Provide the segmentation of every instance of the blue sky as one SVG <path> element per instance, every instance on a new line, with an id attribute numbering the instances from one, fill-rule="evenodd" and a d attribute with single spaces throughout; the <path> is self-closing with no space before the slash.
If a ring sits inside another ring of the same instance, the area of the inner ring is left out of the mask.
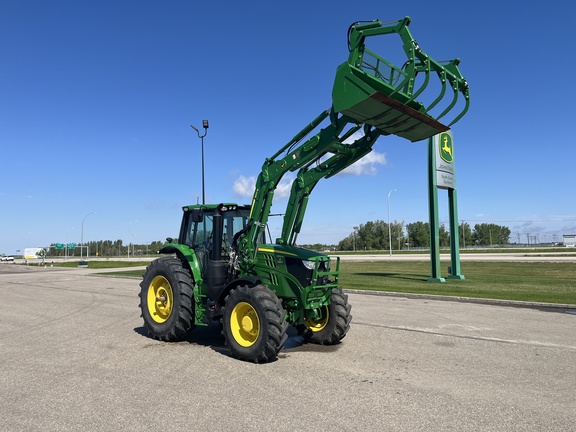
<path id="1" fill-rule="evenodd" d="M 511 227 L 512 241 L 538 235 L 542 242 L 576 232 L 576 202 L 574 198 L 576 147 L 574 136 L 576 41 L 573 31 L 576 8 L 573 2 L 555 0 L 529 6 L 524 2 L 413 1 L 409 2 L 356 1 L 212 2 L 132 0 L 66 1 L 3 0 L 0 4 L 0 152 L 0 252 L 5 253 L 62 242 L 80 242 L 82 223 L 84 240 L 122 239 L 125 243 L 158 241 L 178 233 L 182 206 L 201 200 L 201 141 L 189 125 L 201 126 L 203 118 L 210 121 L 205 147 L 207 202 L 251 202 L 244 189 L 259 172 L 265 158 L 273 154 L 330 104 L 335 68 L 347 58 L 346 32 L 352 21 L 378 19 L 386 21 L 412 16 L 411 31 L 424 50 L 435 59 L 461 58 L 460 68 L 471 87 L 471 110 L 453 129 L 460 219 L 469 223 L 494 223 Z M 353 227 L 371 220 L 387 220 L 387 195 L 391 189 L 391 220 L 427 221 L 426 141 L 414 143 L 394 137 L 381 137 L 360 169 L 320 183 L 311 198 L 300 243 L 336 243 L 352 232 Z M 446 191 L 440 191 L 440 221 L 448 223 Z M 279 197 L 271 211 L 283 211 L 287 199 Z M 281 226 L 278 218 L 269 221 L 273 233 Z"/>

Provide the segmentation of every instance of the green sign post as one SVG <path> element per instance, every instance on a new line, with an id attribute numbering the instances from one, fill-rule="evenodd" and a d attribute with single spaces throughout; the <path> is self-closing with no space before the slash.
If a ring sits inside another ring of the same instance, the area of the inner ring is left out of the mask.
<path id="1" fill-rule="evenodd" d="M 64 244 L 59 243 L 55 243 L 57 244 L 54 244 L 54 248 L 58 250 L 61 249 L 65 248 L 64 247 Z"/>
<path id="2" fill-rule="evenodd" d="M 449 130 L 429 138 L 428 142 L 429 208 L 430 242 L 431 268 L 431 276 L 427 281 L 434 282 L 446 282 L 441 276 L 441 270 L 439 244 L 438 192 L 439 188 L 448 190 L 450 230 L 451 265 L 448 279 L 464 279 L 464 275 L 460 274 L 459 239 L 457 203 L 456 180 L 454 161 L 453 133 Z"/>

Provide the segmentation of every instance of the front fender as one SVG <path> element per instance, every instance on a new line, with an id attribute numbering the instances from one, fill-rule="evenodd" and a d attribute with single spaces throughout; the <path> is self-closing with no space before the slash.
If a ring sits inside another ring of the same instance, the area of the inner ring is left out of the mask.
<path id="1" fill-rule="evenodd" d="M 224 301 L 226 297 L 232 289 L 236 288 L 241 285 L 246 285 L 251 287 L 262 283 L 262 279 L 258 276 L 244 276 L 246 277 L 241 277 L 234 280 L 227 284 L 221 295 L 220 294 L 219 302 L 223 307 Z"/>

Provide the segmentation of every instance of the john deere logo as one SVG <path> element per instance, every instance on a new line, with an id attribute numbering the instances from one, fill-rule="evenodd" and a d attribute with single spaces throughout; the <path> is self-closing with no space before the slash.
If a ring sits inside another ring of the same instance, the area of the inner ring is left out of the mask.
<path id="1" fill-rule="evenodd" d="M 443 160 L 448 163 L 453 163 L 453 147 L 452 138 L 450 134 L 446 133 L 441 133 L 439 141 L 440 143 L 440 155 Z"/>

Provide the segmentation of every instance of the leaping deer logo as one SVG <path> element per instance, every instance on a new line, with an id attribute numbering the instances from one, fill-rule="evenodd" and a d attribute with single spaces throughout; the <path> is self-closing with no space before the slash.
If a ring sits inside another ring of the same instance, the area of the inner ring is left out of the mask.
<path id="1" fill-rule="evenodd" d="M 453 163 L 453 149 L 451 137 L 449 134 L 443 133 L 440 137 L 440 141 L 441 145 L 440 150 L 440 155 L 445 162 L 449 163 Z"/>

